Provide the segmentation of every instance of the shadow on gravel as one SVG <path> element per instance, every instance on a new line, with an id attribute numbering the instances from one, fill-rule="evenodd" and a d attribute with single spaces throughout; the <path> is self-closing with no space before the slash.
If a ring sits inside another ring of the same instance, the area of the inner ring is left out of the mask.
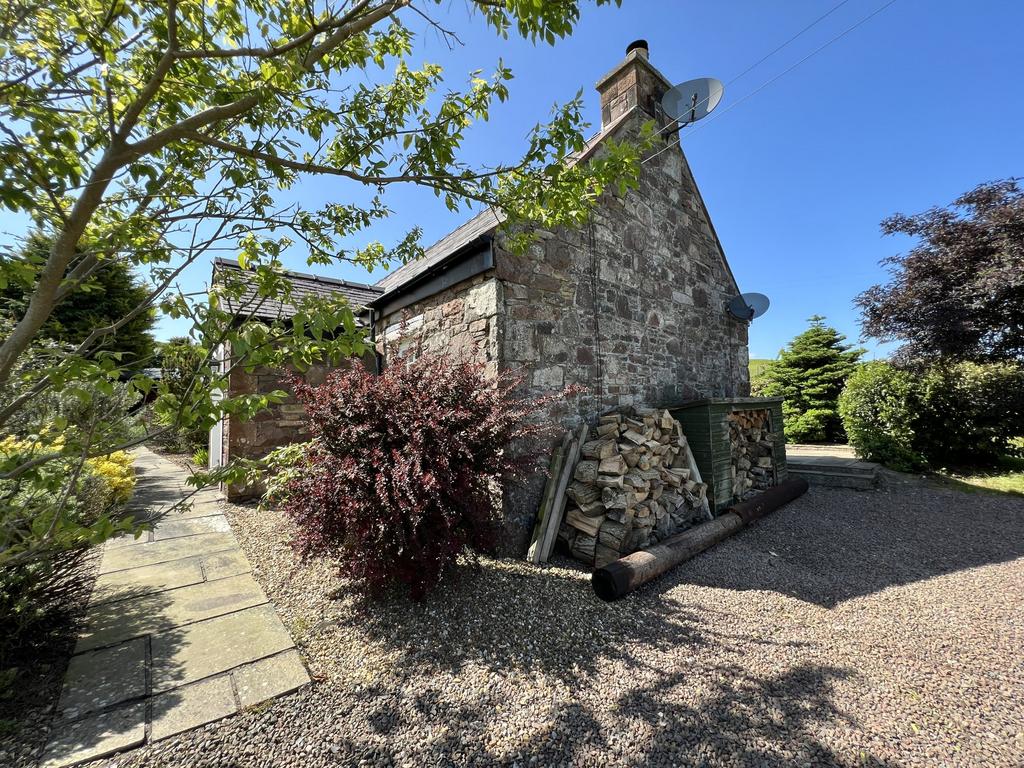
<path id="1" fill-rule="evenodd" d="M 617 662 L 620 669 L 644 671 L 652 650 L 710 646 L 718 649 L 801 645 L 762 637 L 737 637 L 711 628 L 716 622 L 715 612 L 703 606 L 698 610 L 672 595 L 658 594 L 650 590 L 612 604 L 596 598 L 589 583 L 589 572 L 559 558 L 555 568 L 539 569 L 521 562 L 483 561 L 479 569 L 466 565 L 421 602 L 400 598 L 355 600 L 353 608 L 318 628 L 327 631 L 334 625 L 361 632 L 399 657 L 401 667 L 420 673 L 442 671 L 456 674 L 469 663 L 485 666 L 494 672 L 523 671 L 542 673 L 574 686 L 591 676 L 603 674 L 608 662 Z"/>
<path id="2" fill-rule="evenodd" d="M 707 641 L 700 628 L 700 618 L 683 603 L 667 598 L 649 602 L 606 604 L 597 599 L 589 586 L 589 574 L 581 570 L 562 568 L 540 570 L 526 564 L 485 560 L 478 569 L 466 564 L 421 602 L 395 597 L 380 600 L 356 599 L 353 611 L 343 613 L 336 623 L 367 634 L 372 640 L 401 655 L 402 663 L 422 672 L 426 669 L 456 672 L 470 662 L 497 670 L 532 669 L 570 682 L 595 672 L 604 660 L 615 659 L 628 667 L 642 664 L 642 650 L 653 645 L 696 646 Z M 571 668 L 563 664 L 567 657 L 578 660 Z"/>
<path id="3" fill-rule="evenodd" d="M 525 739 L 522 731 L 510 739 L 496 738 L 494 728 L 503 718 L 492 701 L 453 701 L 450 695 L 432 689 L 415 695 L 411 710 L 386 686 L 366 688 L 356 696 L 355 710 L 369 710 L 370 733 L 361 738 L 343 738 L 341 757 L 388 765 L 396 756 L 392 743 L 418 743 L 412 754 L 397 755 L 396 763 L 412 757 L 414 764 L 501 766 L 545 765 L 556 766 L 628 765 L 635 768 L 677 765 L 727 765 L 785 768 L 795 765 L 840 766 L 888 765 L 852 744 L 841 753 L 822 742 L 822 732 L 834 728 L 855 730 L 857 726 L 834 705 L 835 684 L 856 674 L 837 667 L 804 664 L 774 676 L 758 677 L 739 667 L 723 664 L 701 683 L 700 705 L 693 704 L 694 679 L 686 671 L 666 672 L 649 685 L 637 687 L 610 703 L 613 710 L 602 712 L 582 700 L 561 702 L 553 711 L 543 711 Z M 412 723 L 418 736 L 414 741 L 406 730 Z"/>
<path id="4" fill-rule="evenodd" d="M 966 494 L 920 487 L 892 492 L 863 492 L 814 488 L 804 496 L 703 555 L 677 569 L 664 586 L 682 582 L 717 588 L 774 591 L 831 609 L 846 600 L 898 586 L 987 565 L 1006 562 L 1024 556 L 1024 499 Z M 662 586 L 655 582 L 650 588 L 657 591 Z"/>
<path id="5" fill-rule="evenodd" d="M 680 672 L 665 675 L 656 685 L 632 691 L 617 703 L 622 717 L 641 718 L 655 733 L 646 750 L 630 763 L 637 768 L 680 762 L 703 765 L 740 765 L 759 766 L 824 765 L 835 766 L 881 764 L 864 753 L 853 759 L 841 756 L 820 741 L 817 734 L 821 727 L 837 723 L 854 724 L 833 704 L 834 682 L 849 678 L 852 673 L 841 668 L 804 664 L 773 677 L 757 677 L 737 666 L 724 666 L 718 669 L 718 690 L 697 708 L 675 702 L 674 691 L 685 699 L 685 689 L 693 684 L 688 675 Z"/>

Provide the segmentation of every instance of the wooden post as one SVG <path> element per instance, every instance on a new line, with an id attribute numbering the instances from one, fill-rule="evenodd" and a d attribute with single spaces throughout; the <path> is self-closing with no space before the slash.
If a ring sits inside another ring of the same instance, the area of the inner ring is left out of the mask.
<path id="1" fill-rule="evenodd" d="M 567 432 L 561 445 L 557 446 L 553 452 L 549 466 L 549 474 L 534 530 L 530 547 L 527 554 L 528 561 L 539 563 L 540 547 L 540 542 L 545 529 L 545 525 L 551 509 L 556 487 L 560 479 L 569 435 Z"/>
<path id="2" fill-rule="evenodd" d="M 575 465 L 578 460 L 589 429 L 585 422 L 577 432 L 575 438 L 571 441 L 555 492 L 552 507 L 546 527 L 546 531 L 542 539 L 542 545 L 538 562 L 547 562 L 552 552 L 565 511 L 568 486 L 572 479 Z"/>

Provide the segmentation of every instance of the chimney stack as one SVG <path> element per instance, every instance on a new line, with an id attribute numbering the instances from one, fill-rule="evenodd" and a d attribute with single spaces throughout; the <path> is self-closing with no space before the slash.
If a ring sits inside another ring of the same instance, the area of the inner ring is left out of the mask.
<path id="1" fill-rule="evenodd" d="M 661 116 L 660 99 L 672 85 L 660 72 L 649 63 L 649 48 L 646 40 L 636 40 L 627 46 L 625 59 L 614 69 L 602 78 L 596 85 L 601 100 L 601 120 L 603 129 L 637 106 L 652 118 Z"/>

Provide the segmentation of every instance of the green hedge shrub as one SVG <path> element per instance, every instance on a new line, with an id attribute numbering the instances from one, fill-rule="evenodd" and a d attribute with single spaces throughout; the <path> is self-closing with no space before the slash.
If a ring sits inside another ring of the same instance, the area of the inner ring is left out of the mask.
<path id="1" fill-rule="evenodd" d="M 918 370 L 901 369 L 884 362 L 864 364 L 851 376 L 840 399 L 840 412 L 850 443 L 862 457 L 902 471 L 911 471 L 931 467 L 980 465 L 994 462 L 1001 456 L 1014 452 L 1014 439 L 1024 434 L 1024 367 L 1007 364 L 987 364 L 959 363 Z"/>
<path id="2" fill-rule="evenodd" d="M 862 365 L 850 376 L 839 399 L 839 411 L 848 440 L 861 458 L 878 462 L 898 471 L 912 471 L 923 468 L 926 464 L 924 457 L 915 450 L 915 436 L 913 427 L 919 406 L 919 389 L 913 375 L 884 362 L 871 362 Z"/>
<path id="3" fill-rule="evenodd" d="M 930 368 L 920 379 L 922 409 L 915 430 L 922 451 L 933 466 L 963 466 L 993 463 L 1001 457 L 1014 451 L 1013 441 L 1024 434 L 1024 366 L 1005 364 L 987 364 L 962 363 L 954 365 Z"/>

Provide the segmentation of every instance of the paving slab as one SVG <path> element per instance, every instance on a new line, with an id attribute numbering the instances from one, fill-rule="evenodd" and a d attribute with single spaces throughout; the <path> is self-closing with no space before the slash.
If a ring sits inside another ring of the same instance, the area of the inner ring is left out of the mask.
<path id="1" fill-rule="evenodd" d="M 106 542 L 104 546 L 104 550 L 109 550 L 146 543 L 153 540 L 152 531 L 142 531 L 137 535 L 129 534 L 121 535 Z"/>
<path id="2" fill-rule="evenodd" d="M 87 628 L 79 639 L 75 652 L 81 652 L 207 619 L 265 603 L 267 599 L 261 588 L 247 573 L 239 576 L 205 582 L 135 598 L 95 606 L 89 613 Z"/>
<path id="3" fill-rule="evenodd" d="M 108 648 L 77 655 L 71 659 L 66 675 L 58 708 L 65 719 L 73 719 L 128 700 L 141 698 L 146 695 L 146 639 L 140 638 Z"/>
<path id="4" fill-rule="evenodd" d="M 245 554 L 238 549 L 216 553 L 200 558 L 202 566 L 208 580 L 214 580 L 251 572 L 251 566 Z"/>
<path id="5" fill-rule="evenodd" d="M 141 745 L 145 741 L 146 708 L 144 703 L 138 703 L 73 722 L 56 723 L 54 727 L 54 737 L 48 745 L 41 760 L 40 768 L 62 768 L 98 758 Z"/>
<path id="6" fill-rule="evenodd" d="M 297 689 L 310 681 L 309 675 L 297 651 L 290 650 L 283 653 L 239 667 L 231 673 L 234 681 L 239 703 L 242 708 L 246 708 L 271 698 L 283 695 Z"/>
<path id="7" fill-rule="evenodd" d="M 235 700 L 230 677 L 226 675 L 201 681 L 172 690 L 154 697 L 151 727 L 151 738 L 155 741 L 219 720 L 235 713 L 238 708 Z"/>
<path id="8" fill-rule="evenodd" d="M 214 500 L 204 500 L 194 499 L 190 502 L 187 502 L 176 507 L 172 510 L 165 511 L 160 521 L 180 520 L 196 518 L 214 515 L 223 515 L 223 510 L 221 502 Z"/>
<path id="9" fill-rule="evenodd" d="M 186 483 L 188 473 L 144 448 L 136 451 L 138 482 L 132 508 L 137 520 L 153 521 L 152 529 L 138 539 L 126 538 L 104 545 L 97 581 L 87 610 L 86 627 L 67 670 L 51 738 L 43 757 L 44 768 L 61 768 L 141 745 L 147 739 L 159 739 L 232 715 L 243 701 L 245 707 L 298 688 L 309 679 L 287 631 L 251 574 L 251 566 L 231 531 L 220 502 L 208 490 L 195 495 L 192 506 L 166 512 L 193 490 Z"/>
<path id="10" fill-rule="evenodd" d="M 226 518 L 221 514 L 208 516 L 203 516 L 192 518 L 178 518 L 160 521 L 153 532 L 154 540 L 158 541 L 207 533 L 230 532 L 230 527 Z"/>
<path id="11" fill-rule="evenodd" d="M 103 556 L 98 573 L 103 574 L 165 562 L 237 548 L 237 542 L 232 533 L 210 533 L 179 539 L 171 539 L 106 551 Z"/>
<path id="12" fill-rule="evenodd" d="M 270 605 L 263 605 L 178 628 L 152 636 L 152 690 L 158 692 L 221 673 L 240 666 L 294 647 L 293 641 Z"/>
<path id="13" fill-rule="evenodd" d="M 203 558 L 193 558 L 137 568 L 127 572 L 121 571 L 102 575 L 97 578 L 90 601 L 93 606 L 101 603 L 140 597 L 144 595 L 199 583 L 205 581 L 203 562 Z M 250 570 L 246 568 L 232 573 L 222 573 L 221 576 L 234 575 Z M 209 557 L 218 558 L 223 555 L 217 554 Z M 232 555 L 228 551 L 225 556 Z"/>

